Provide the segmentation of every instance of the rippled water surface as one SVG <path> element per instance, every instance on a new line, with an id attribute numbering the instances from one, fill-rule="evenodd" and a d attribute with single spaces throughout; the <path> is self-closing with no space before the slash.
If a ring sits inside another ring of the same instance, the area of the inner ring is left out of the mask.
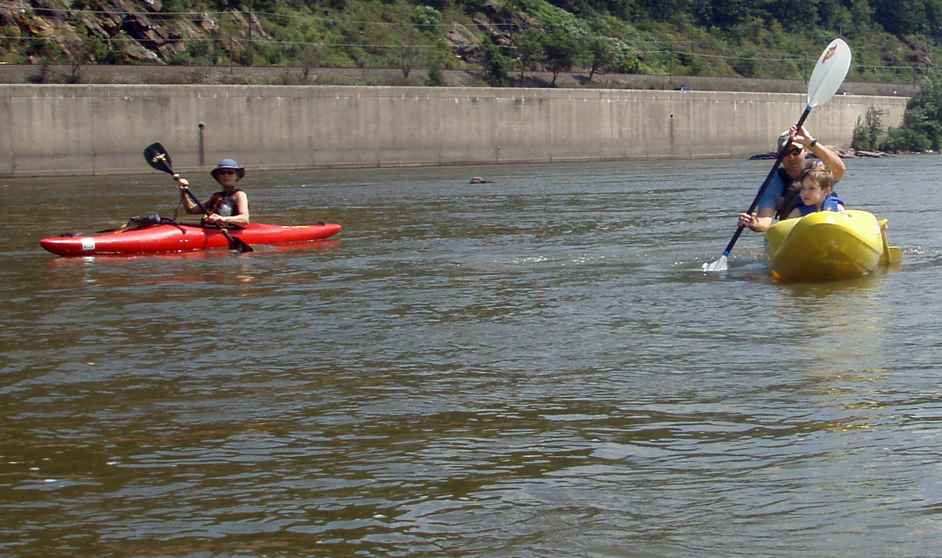
<path id="1" fill-rule="evenodd" d="M 747 207 L 770 165 L 768 161 L 626 162 L 582 165 L 248 173 L 254 220 L 273 223 L 338 222 L 346 228 L 334 241 L 285 249 L 265 246 L 243 257 L 226 252 L 136 258 L 59 258 L 40 250 L 38 239 L 56 232 L 105 229 L 152 210 L 173 214 L 174 188 L 160 173 L 108 178 L 0 179 L 0 556 L 594 556 L 929 556 L 942 546 L 940 272 L 942 268 L 941 157 L 926 156 L 848 161 L 849 174 L 838 190 L 848 204 L 889 218 L 891 241 L 904 249 L 902 268 L 858 281 L 783 286 L 768 280 L 760 235 L 743 235 L 725 273 L 703 274 L 700 264 L 717 259 L 735 229 L 735 212 Z M 193 177 L 194 190 L 209 195 L 209 177 Z M 471 174 L 484 174 L 495 183 L 469 185 Z"/>

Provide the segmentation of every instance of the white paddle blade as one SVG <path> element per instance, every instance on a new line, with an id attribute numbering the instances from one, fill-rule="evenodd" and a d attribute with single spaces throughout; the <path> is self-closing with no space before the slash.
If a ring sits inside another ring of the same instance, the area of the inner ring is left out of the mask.
<path id="1" fill-rule="evenodd" d="M 702 264 L 702 268 L 704 272 L 712 272 L 727 271 L 728 267 L 727 262 L 727 257 L 724 255 L 715 261 L 710 263 L 706 263 Z"/>
<path id="2" fill-rule="evenodd" d="M 829 101 L 843 82 L 849 70 L 852 59 L 852 54 L 849 46 L 841 39 L 834 39 L 825 49 L 819 58 L 809 81 L 808 88 L 808 106 L 814 108 Z"/>

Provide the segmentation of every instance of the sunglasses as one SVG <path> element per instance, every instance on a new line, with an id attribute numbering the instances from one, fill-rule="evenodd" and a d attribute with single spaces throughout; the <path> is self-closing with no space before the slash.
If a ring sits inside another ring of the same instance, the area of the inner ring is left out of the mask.
<path id="1" fill-rule="evenodd" d="M 218 170 L 217 173 L 218 174 L 228 175 L 229 174 L 237 174 L 236 171 L 232 170 Z"/>
<path id="2" fill-rule="evenodd" d="M 799 155 L 803 149 L 799 148 L 793 148 L 789 150 L 787 154 L 793 156 Z"/>

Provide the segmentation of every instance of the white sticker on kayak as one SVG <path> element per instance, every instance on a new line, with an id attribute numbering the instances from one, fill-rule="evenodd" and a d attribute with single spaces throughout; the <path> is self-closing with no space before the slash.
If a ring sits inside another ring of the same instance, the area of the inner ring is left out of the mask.
<path id="1" fill-rule="evenodd" d="M 96 244 L 94 239 L 90 237 L 82 237 L 81 242 L 83 251 L 94 251 L 96 247 Z"/>

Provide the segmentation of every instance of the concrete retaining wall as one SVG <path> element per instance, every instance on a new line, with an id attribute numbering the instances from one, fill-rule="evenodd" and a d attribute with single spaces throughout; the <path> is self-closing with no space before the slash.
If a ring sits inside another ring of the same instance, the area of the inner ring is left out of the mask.
<path id="1" fill-rule="evenodd" d="M 233 157 L 252 169 L 458 164 L 466 163 L 537 162 L 616 159 L 739 157 L 772 149 L 776 135 L 796 120 L 805 106 L 804 94 L 683 91 L 304 86 L 97 85 L 1 85 L 0 96 L 0 176 L 131 173 L 148 171 L 140 152 L 148 144 L 159 140 L 170 152 L 178 170 L 208 169 L 220 158 Z M 848 146 L 856 120 L 872 106 L 884 111 L 884 125 L 899 126 L 907 98 L 840 95 L 811 115 L 807 125 L 822 142 Z"/>

